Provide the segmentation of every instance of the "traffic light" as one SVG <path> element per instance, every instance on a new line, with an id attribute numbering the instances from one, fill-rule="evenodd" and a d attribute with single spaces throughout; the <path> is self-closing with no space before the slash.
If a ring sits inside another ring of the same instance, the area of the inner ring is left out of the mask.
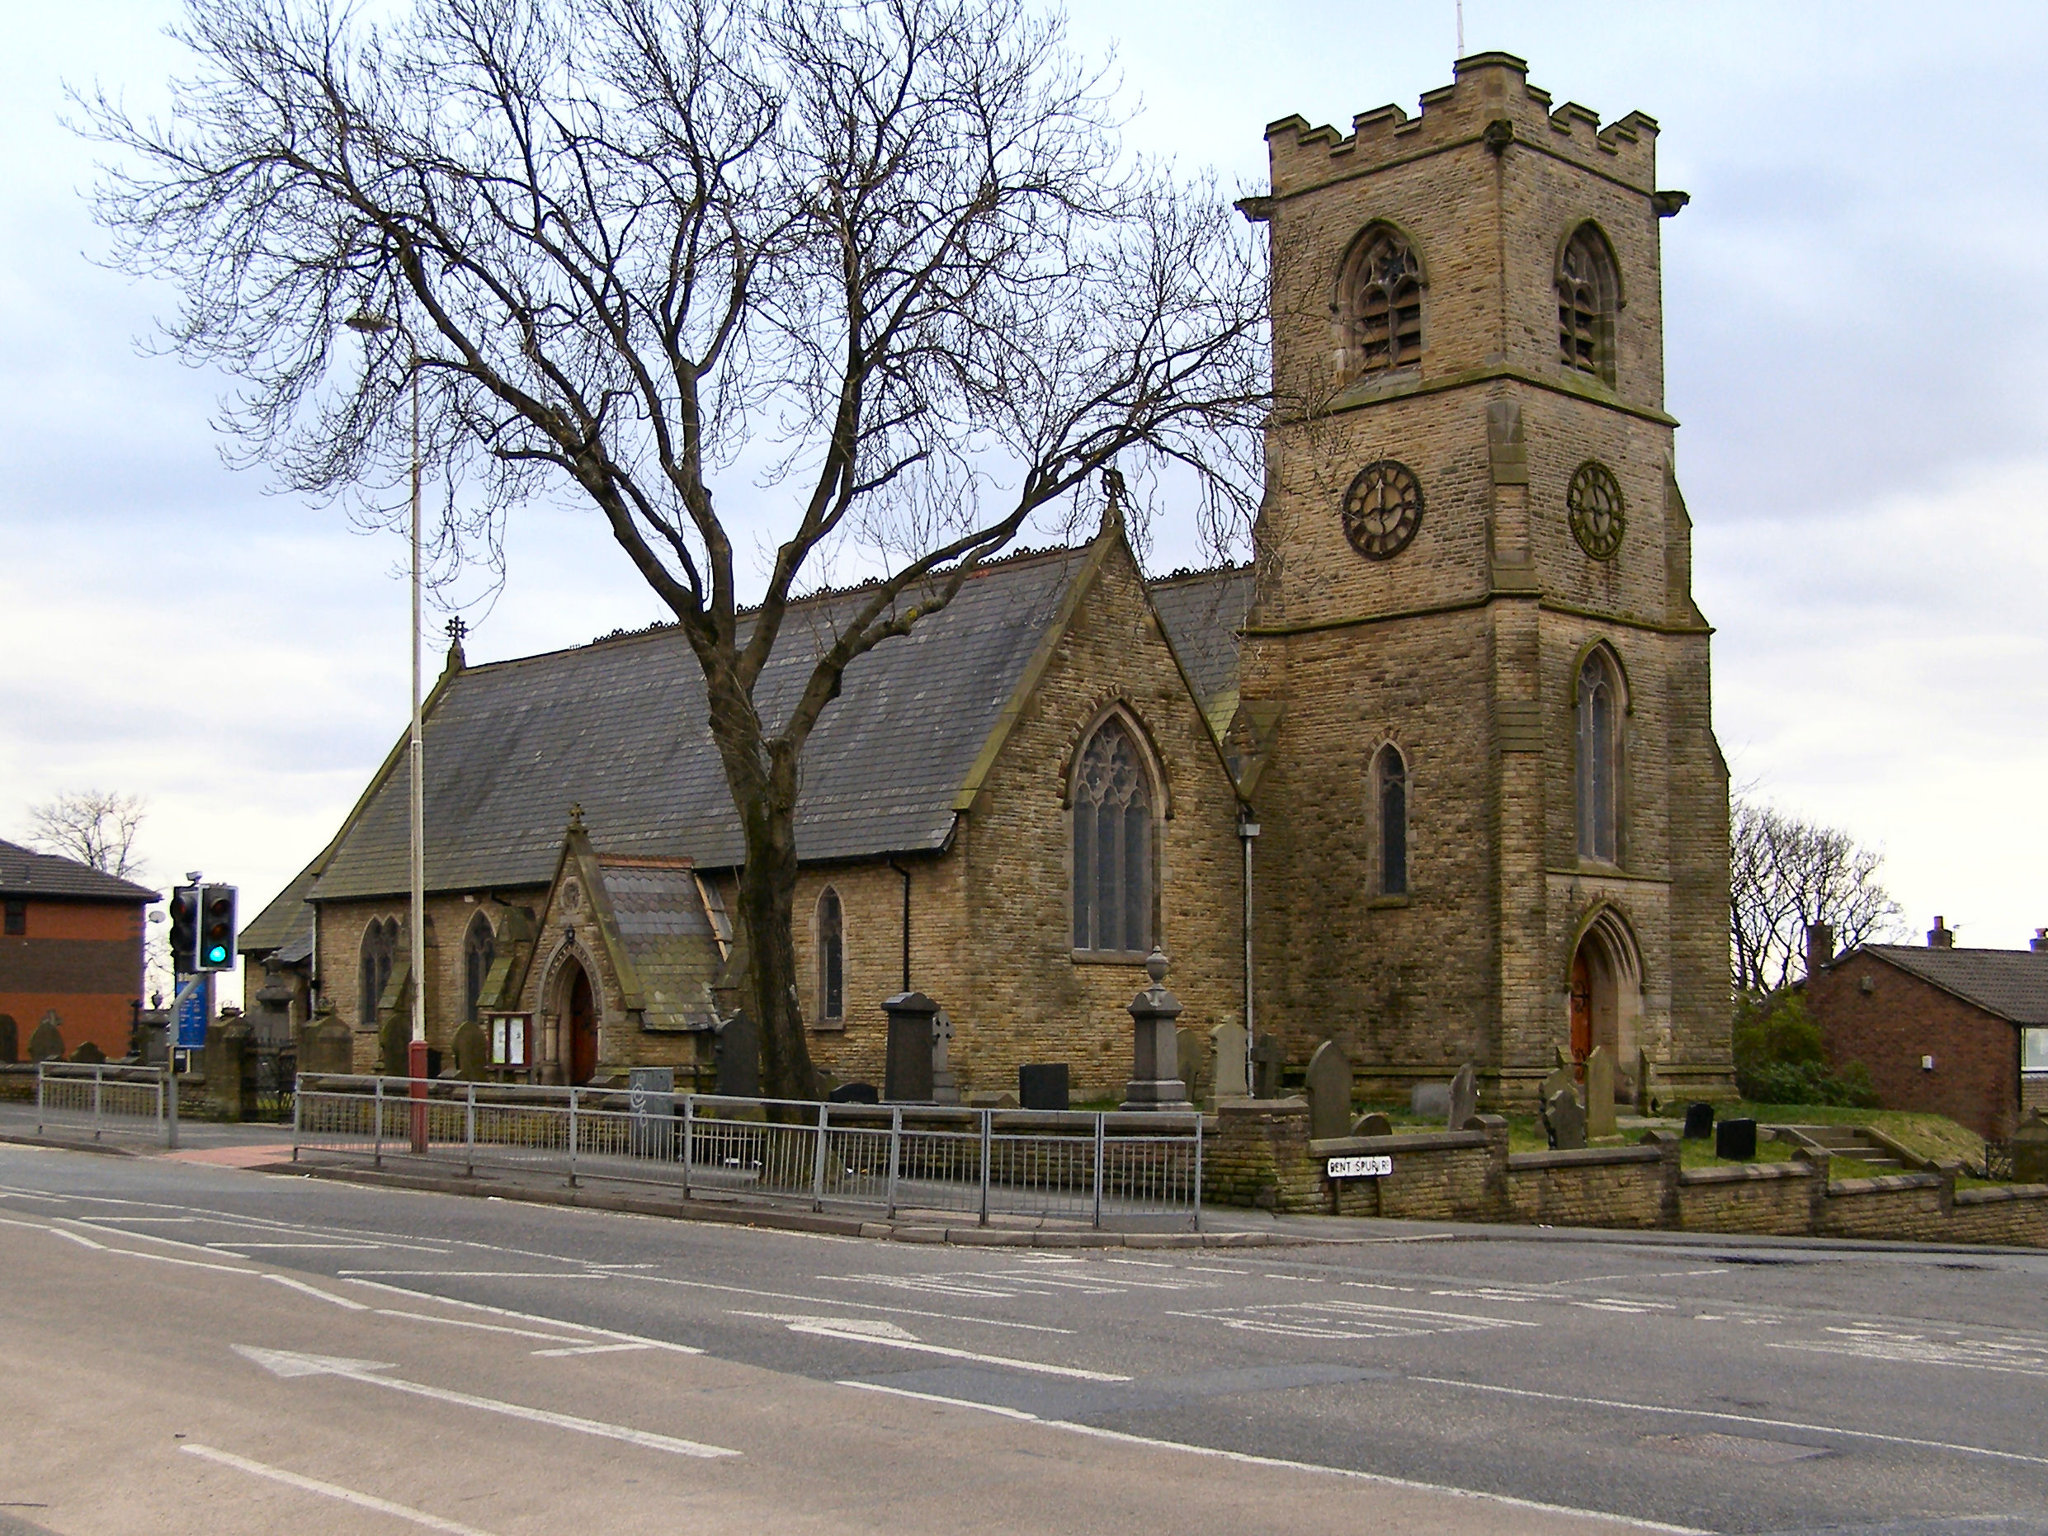
<path id="1" fill-rule="evenodd" d="M 197 969 L 204 971 L 232 970 L 236 959 L 236 887 L 224 885 L 205 885 L 201 891 L 201 912 Z"/>
<path id="2" fill-rule="evenodd" d="M 183 886 L 174 889 L 169 904 L 169 942 L 174 972 L 187 975 L 197 970 L 201 898 L 201 887 Z"/>

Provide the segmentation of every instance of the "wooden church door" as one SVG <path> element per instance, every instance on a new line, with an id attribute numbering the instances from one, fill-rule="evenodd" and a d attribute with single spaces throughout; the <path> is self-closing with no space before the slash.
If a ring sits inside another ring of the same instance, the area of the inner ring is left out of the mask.
<path id="1" fill-rule="evenodd" d="M 596 1072 L 598 1050 L 597 1029 L 594 996 L 588 973 L 578 964 L 571 985 L 567 1012 L 569 1028 L 569 1081 L 573 1084 L 588 1083 Z"/>

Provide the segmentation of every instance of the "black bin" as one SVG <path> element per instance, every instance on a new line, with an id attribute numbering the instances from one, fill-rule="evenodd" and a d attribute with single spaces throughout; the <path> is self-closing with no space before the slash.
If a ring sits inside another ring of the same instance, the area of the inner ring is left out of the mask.
<path id="1" fill-rule="evenodd" d="M 1028 1064 L 1019 1066 L 1019 1086 L 1018 1095 L 1020 1107 L 1027 1110 L 1067 1111 L 1070 1100 L 1068 1063 Z"/>
<path id="2" fill-rule="evenodd" d="M 1715 1129 L 1716 1157 L 1728 1160 L 1748 1161 L 1755 1159 L 1757 1146 L 1757 1122 L 1752 1119 L 1722 1120 Z"/>

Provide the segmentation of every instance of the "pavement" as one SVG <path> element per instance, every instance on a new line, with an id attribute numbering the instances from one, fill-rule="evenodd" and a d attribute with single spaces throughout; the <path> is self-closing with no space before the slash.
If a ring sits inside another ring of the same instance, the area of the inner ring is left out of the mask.
<path id="1" fill-rule="evenodd" d="M 1885 1535 L 2048 1532 L 2048 1339 L 2041 1302 L 2048 1255 L 1373 1223 L 1261 1220 L 1276 1234 L 1343 1238 L 1261 1248 L 1039 1250 L 861 1239 L 283 1176 L 187 1158 L 113 1157 L 0 1145 L 0 1286 L 8 1300 L 9 1401 L 32 1406 L 0 1444 L 0 1531 L 252 1531 L 292 1519 L 322 1530 L 520 1532 L 592 1527 L 708 1529 L 1092 1531 L 1169 1524 L 1177 1531 L 1854 1531 Z"/>

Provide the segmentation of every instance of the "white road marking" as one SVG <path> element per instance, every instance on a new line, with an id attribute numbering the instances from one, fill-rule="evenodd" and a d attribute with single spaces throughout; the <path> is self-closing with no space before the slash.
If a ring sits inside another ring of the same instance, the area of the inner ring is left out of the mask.
<path id="1" fill-rule="evenodd" d="M 205 1244 L 206 1248 L 216 1251 L 243 1250 L 339 1250 L 358 1251 L 377 1250 L 387 1246 L 376 1242 L 250 1242 L 235 1240 Z M 247 1257 L 245 1253 L 235 1252 L 232 1256 Z"/>
<path id="2" fill-rule="evenodd" d="M 452 1536 L 490 1536 L 477 1528 L 450 1520 L 407 1506 L 199 1444 L 188 1443 L 178 1448 L 183 1452 L 259 1477 L 413 1523 Z"/>
<path id="3" fill-rule="evenodd" d="M 358 1311 L 370 1310 L 366 1305 L 321 1289 L 305 1282 L 285 1275 L 267 1273 L 262 1278 L 349 1310 Z"/>
<path id="4" fill-rule="evenodd" d="M 603 1344 L 585 1344 L 562 1348 L 531 1350 L 535 1357 L 561 1357 L 646 1350 L 650 1345 L 636 1343 L 607 1343 Z"/>
<path id="5" fill-rule="evenodd" d="M 1693 1418 L 1836 1435 L 1882 1443 L 1948 1451 L 2048 1467 L 2048 1458 L 1984 1447 L 1851 1429 L 1840 1426 L 1717 1411 L 1587 1397 L 1448 1378 L 1417 1376 L 1404 1378 L 1417 1383 L 1530 1399 L 1670 1416 Z"/>
<path id="6" fill-rule="evenodd" d="M 1828 1331 L 1850 1335 L 1835 1342 L 1817 1341 L 1808 1342 L 1784 1341 L 1767 1343 L 1768 1348 L 1915 1365 L 1937 1365 L 2039 1377 L 2048 1375 L 2048 1353 L 2037 1346 L 1959 1339 L 1948 1343 L 1912 1336 L 1875 1334 L 1859 1336 L 1847 1329 L 1832 1329 Z"/>
<path id="7" fill-rule="evenodd" d="M 1349 1468 L 1277 1458 L 1114 1431 L 1072 1421 L 1042 1418 L 1022 1410 L 852 1380 L 841 1380 L 839 1386 L 996 1414 L 1091 1438 L 1174 1451 L 1249 1465 L 1334 1476 L 1404 1490 L 1480 1501 L 1523 1510 L 1606 1522 L 1677 1536 L 1714 1536 L 1705 1530 L 1603 1511 L 1519 1498 L 1508 1495 L 1396 1477 Z"/>
<path id="8" fill-rule="evenodd" d="M 478 1321 L 473 1319 L 444 1317 L 402 1309 L 376 1308 L 375 1315 L 481 1331 L 487 1331 L 552 1343 L 581 1345 L 589 1342 L 558 1332 L 545 1332 L 534 1329 Z M 622 1347 L 638 1348 L 647 1347 L 638 1343 Z"/>
<path id="9" fill-rule="evenodd" d="M 565 1328 L 593 1337 L 610 1339 L 687 1355 L 703 1354 L 701 1349 L 683 1344 L 451 1297 L 447 1297 L 370 1280 L 354 1280 L 354 1284 L 411 1298 L 546 1326 Z"/>
<path id="10" fill-rule="evenodd" d="M 537 1272 L 530 1271 L 417 1269 L 344 1269 L 336 1272 L 340 1277 L 455 1278 L 602 1280 L 625 1277 L 603 1272 L 582 1270 Z"/>
<path id="11" fill-rule="evenodd" d="M 1535 1322 L 1332 1298 L 1327 1301 L 1306 1301 L 1204 1311 L 1170 1311 L 1167 1315 L 1220 1324 L 1234 1330 L 1308 1339 L 1355 1340 L 1541 1326 Z"/>
<path id="12" fill-rule="evenodd" d="M 873 1320 L 810 1317 L 759 1313 L 737 1313 L 780 1321 L 795 1333 L 916 1352 L 1042 1374 L 1100 1382 L 1123 1383 L 1132 1379 L 1128 1376 L 959 1349 L 920 1341 L 894 1324 Z"/>
<path id="13" fill-rule="evenodd" d="M 379 1374 L 394 1367 L 385 1363 L 271 1350 L 238 1344 L 230 1347 L 245 1358 L 283 1378 L 330 1375 L 432 1400 L 679 1455 L 708 1459 L 738 1456 L 738 1451 L 639 1429 L 437 1387 Z"/>
<path id="14" fill-rule="evenodd" d="M 1659 1278 L 1694 1277 L 1728 1273 L 1727 1266 L 1718 1267 L 1677 1271 L 1646 1272 L 1576 1277 L 1536 1283 L 1542 1288 L 1551 1288 L 1568 1285 L 1618 1281 L 1629 1281 Z"/>
<path id="15" fill-rule="evenodd" d="M 806 1304 L 857 1309 L 870 1312 L 885 1312 L 922 1318 L 1071 1336 L 1076 1330 L 1055 1326 L 948 1313 L 855 1300 L 766 1290 L 662 1275 L 630 1274 L 617 1277 L 679 1287 L 722 1292 L 751 1299 L 789 1300 Z"/>
<path id="16" fill-rule="evenodd" d="M 101 1251 L 113 1251 L 106 1245 L 80 1234 L 58 1227 L 46 1227 L 45 1229 L 53 1234 L 88 1248 Z"/>

